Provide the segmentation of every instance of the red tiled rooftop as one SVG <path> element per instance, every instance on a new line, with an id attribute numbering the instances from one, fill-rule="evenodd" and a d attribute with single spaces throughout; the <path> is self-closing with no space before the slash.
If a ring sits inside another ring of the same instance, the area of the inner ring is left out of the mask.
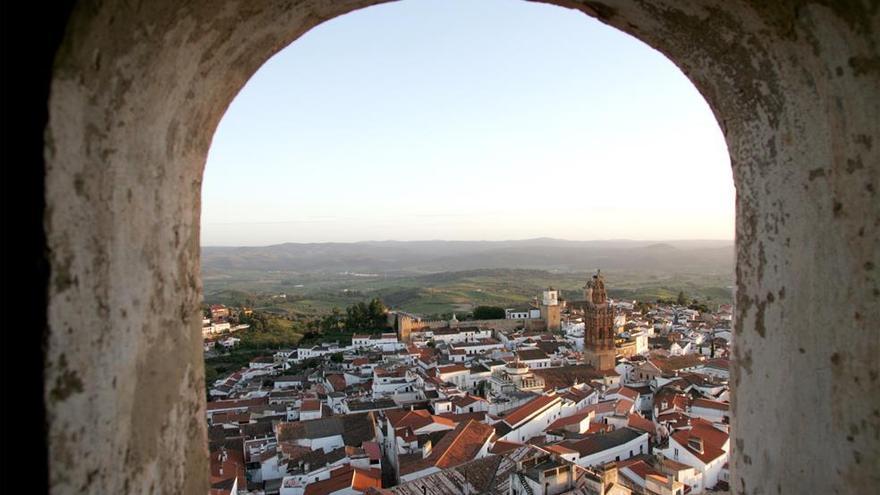
<path id="1" fill-rule="evenodd" d="M 692 401 L 692 407 L 699 407 L 718 410 L 727 411 L 729 410 L 729 404 L 721 402 L 699 398 Z"/>
<path id="2" fill-rule="evenodd" d="M 647 419 L 635 413 L 630 413 L 628 417 L 628 423 L 627 425 L 633 428 L 650 433 L 652 435 L 654 435 L 656 431 L 656 426 L 653 421 Z"/>
<path id="3" fill-rule="evenodd" d="M 368 469 L 354 467 L 349 464 L 331 471 L 331 477 L 326 480 L 310 483 L 305 488 L 304 495 L 326 495 L 343 489 L 350 488 L 360 492 L 364 492 L 371 487 L 381 488 L 381 472 L 378 468 Z"/>
<path id="4" fill-rule="evenodd" d="M 421 428 L 433 423 L 441 424 L 451 428 L 455 425 L 452 420 L 438 416 L 432 415 L 429 411 L 423 410 L 412 410 L 392 409 L 385 412 L 386 416 L 394 428 L 410 427 L 414 430 Z"/>
<path id="5" fill-rule="evenodd" d="M 482 422 L 486 419 L 487 413 L 484 411 L 480 411 L 476 412 L 461 413 L 457 414 L 453 413 L 448 413 L 438 414 L 439 417 L 451 420 L 452 422 L 456 424 L 469 420 L 473 420 Z"/>
<path id="6" fill-rule="evenodd" d="M 362 447 L 367 455 L 371 460 L 381 460 L 381 449 L 378 443 L 371 441 L 363 442 Z"/>
<path id="7" fill-rule="evenodd" d="M 697 434 L 693 434 L 688 430 L 680 430 L 672 435 L 672 438 L 680 445 L 704 463 L 708 463 L 718 458 L 724 454 L 724 451 L 720 448 L 714 446 L 704 438 Z M 703 438 L 703 453 L 700 452 L 691 447 L 688 443 L 688 439 L 693 436 Z"/>
<path id="8" fill-rule="evenodd" d="M 729 436 L 726 432 L 722 431 L 715 427 L 709 422 L 700 418 L 695 418 L 691 420 L 691 432 L 703 438 L 713 445 L 721 449 L 728 440 Z"/>
<path id="9" fill-rule="evenodd" d="M 542 395 L 515 409 L 503 417 L 505 422 L 512 427 L 517 425 L 531 416 L 546 408 L 559 399 L 557 396 L 548 396 Z"/>
<path id="10" fill-rule="evenodd" d="M 544 448 L 545 450 L 562 455 L 569 454 L 578 454 L 579 457 L 579 452 L 559 444 L 555 445 L 551 445 Z"/>
<path id="11" fill-rule="evenodd" d="M 491 437 L 494 433 L 494 428 L 486 424 L 471 420 L 460 424 L 452 431 L 446 434 L 434 447 L 428 457 L 414 462 L 401 465 L 400 474 L 410 474 L 433 466 L 442 469 L 454 467 L 471 460 L 477 455 L 482 447 Z"/>
<path id="12" fill-rule="evenodd" d="M 622 416 L 629 414 L 632 409 L 634 405 L 634 401 L 627 399 L 619 399 L 616 403 L 614 409 L 615 415 Z"/>
<path id="13" fill-rule="evenodd" d="M 223 449 L 211 452 L 210 459 L 210 481 L 212 485 L 234 477 L 238 479 L 238 484 L 241 488 L 246 481 L 244 455 L 242 451 L 230 449 Z M 223 460 L 224 452 L 227 457 Z"/>
<path id="14" fill-rule="evenodd" d="M 656 476 L 661 483 L 666 483 L 666 477 L 660 472 L 650 466 L 642 460 L 636 460 L 636 461 L 627 463 L 624 465 L 617 466 L 622 469 L 628 469 L 634 473 L 634 474 L 643 479 L 650 475 Z"/>
<path id="15" fill-rule="evenodd" d="M 544 431 L 548 431 L 563 428 L 566 426 L 575 424 L 580 422 L 587 418 L 595 415 L 595 412 L 590 410 L 585 410 L 572 415 L 558 419 L 546 427 Z"/>
<path id="16" fill-rule="evenodd" d="M 522 446 L 524 444 L 501 440 L 497 440 L 492 446 L 489 451 L 490 453 L 495 454 L 502 454 L 513 450 L 517 448 Z"/>
<path id="17" fill-rule="evenodd" d="M 316 399 L 303 399 L 300 410 L 309 412 L 318 411 L 321 409 L 321 402 Z"/>
<path id="18" fill-rule="evenodd" d="M 610 390 L 605 394 L 608 395 L 617 394 L 636 402 L 640 394 L 637 391 L 625 386 L 621 386 Z"/>
<path id="19" fill-rule="evenodd" d="M 242 399 L 226 400 L 207 402 L 207 411 L 211 411 L 225 409 L 254 406 L 268 404 L 268 400 L 267 396 L 262 398 L 250 399 Z"/>
<path id="20" fill-rule="evenodd" d="M 455 365 L 450 365 L 437 368 L 437 372 L 440 374 L 453 373 L 457 372 L 468 371 L 468 368 L 462 365 L 458 364 L 453 364 Z"/>

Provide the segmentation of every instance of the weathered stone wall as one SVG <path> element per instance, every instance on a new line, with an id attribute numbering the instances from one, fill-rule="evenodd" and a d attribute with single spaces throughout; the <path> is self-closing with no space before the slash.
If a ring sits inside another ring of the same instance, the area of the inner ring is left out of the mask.
<path id="1" fill-rule="evenodd" d="M 204 493 L 208 486 L 199 318 L 199 219 L 201 174 L 215 127 L 234 95 L 263 62 L 314 25 L 377 0 L 214 0 L 127 2 L 111 0 L 78 4 L 56 60 L 46 135 L 46 229 L 50 266 L 45 398 L 49 430 L 50 482 L 54 493 Z M 618 0 L 603 2 L 549 1 L 578 9 L 639 38 L 668 56 L 685 72 L 709 102 L 727 139 L 737 191 L 737 274 L 732 483 L 736 493 L 865 493 L 877 486 L 880 457 L 880 336 L 875 322 L 880 321 L 880 202 L 877 197 L 880 163 L 880 14 L 877 2 L 698 0 Z"/>

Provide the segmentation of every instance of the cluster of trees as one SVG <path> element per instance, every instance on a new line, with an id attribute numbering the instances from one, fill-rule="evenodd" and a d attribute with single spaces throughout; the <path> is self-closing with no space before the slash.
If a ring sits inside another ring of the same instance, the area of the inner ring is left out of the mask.
<path id="1" fill-rule="evenodd" d="M 710 312 L 711 310 L 706 302 L 701 302 L 695 298 L 689 300 L 684 291 L 680 291 L 675 299 L 657 299 L 657 304 L 674 304 L 680 306 L 686 306 L 690 309 L 702 312 Z"/>
<path id="2" fill-rule="evenodd" d="M 477 320 L 505 319 L 505 311 L 503 308 L 492 306 L 476 306 L 473 311 L 473 318 Z"/>
<path id="3" fill-rule="evenodd" d="M 346 318 L 345 325 L 347 330 L 361 330 L 388 329 L 387 313 L 388 309 L 379 298 L 374 298 L 368 303 L 360 302 L 346 308 Z"/>
<path id="4" fill-rule="evenodd" d="M 344 313 L 338 308 L 333 308 L 330 314 L 318 319 L 308 322 L 310 333 L 335 333 L 346 331 L 384 330 L 389 328 L 387 317 L 388 309 L 380 299 L 375 298 L 368 302 L 359 302 L 347 307 Z"/>

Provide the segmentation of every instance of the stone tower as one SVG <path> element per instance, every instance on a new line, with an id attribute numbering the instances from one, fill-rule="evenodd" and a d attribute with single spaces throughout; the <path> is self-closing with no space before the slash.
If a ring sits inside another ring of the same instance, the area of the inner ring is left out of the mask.
<path id="1" fill-rule="evenodd" d="M 543 291 L 543 295 L 540 307 L 541 317 L 544 320 L 549 331 L 561 330 L 561 307 L 558 298 L 558 291 L 552 287 L 550 287 Z"/>
<path id="2" fill-rule="evenodd" d="M 584 337 L 585 363 L 598 370 L 614 369 L 615 365 L 616 349 L 615 351 L 614 316 L 612 305 L 608 302 L 603 278 L 598 271 L 586 284 L 584 288 L 585 304 L 584 308 L 585 330 Z"/>

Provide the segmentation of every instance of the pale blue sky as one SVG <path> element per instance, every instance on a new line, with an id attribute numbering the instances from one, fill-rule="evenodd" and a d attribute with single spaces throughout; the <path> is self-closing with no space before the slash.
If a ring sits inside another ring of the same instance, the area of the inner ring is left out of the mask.
<path id="1" fill-rule="evenodd" d="M 262 245 L 289 242 L 440 239 L 491 240 L 551 237 L 579 240 L 620 238 L 641 239 L 733 239 L 734 189 L 724 138 L 705 100 L 674 64 L 652 48 L 579 12 L 520 0 L 406 0 L 357 11 L 319 25 L 269 60 L 242 89 L 219 124 L 209 155 L 203 184 L 202 245 Z"/>

